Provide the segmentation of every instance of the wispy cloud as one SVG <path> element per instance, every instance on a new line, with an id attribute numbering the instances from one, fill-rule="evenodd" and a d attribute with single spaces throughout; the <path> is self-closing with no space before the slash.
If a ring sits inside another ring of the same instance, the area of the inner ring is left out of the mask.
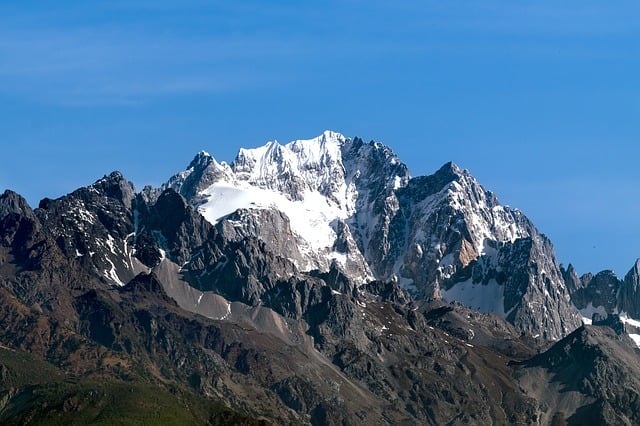
<path id="1" fill-rule="evenodd" d="M 623 10 L 625 6 L 638 9 L 627 1 L 606 8 L 591 1 L 580 7 L 559 6 L 550 2 L 457 2 L 454 6 L 448 2 L 413 0 L 391 3 L 385 0 L 334 2 L 324 5 L 309 3 L 298 5 L 255 1 L 239 2 L 118 0 L 71 6 L 63 0 L 60 6 L 46 6 L 34 13 L 25 7 L 0 5 L 0 94 L 56 104 L 134 104 L 162 96 L 208 94 L 272 86 L 301 79 L 308 83 L 329 70 L 339 69 L 344 63 L 360 66 L 369 58 L 386 58 L 388 63 L 397 55 L 521 55 L 558 56 L 561 45 L 545 38 L 565 35 L 599 37 L 638 32 L 640 20 Z M 610 43 L 601 49 L 595 44 L 574 43 L 563 54 L 604 57 L 616 54 Z M 493 36 L 501 38 L 500 42 L 483 40 Z"/>
<path id="2" fill-rule="evenodd" d="M 128 99 L 155 96 L 219 92 L 265 83 L 278 76 L 269 74 L 270 70 L 251 67 L 253 62 L 267 56 L 272 58 L 289 54 L 291 47 L 279 41 L 260 40 L 241 37 L 222 39 L 191 40 L 178 37 L 168 37 L 140 32 L 118 32 L 110 30 L 73 29 L 69 30 L 38 30 L 29 32 L 0 30 L 0 76 L 3 82 L 0 91 L 5 94 L 17 94 L 55 103 L 90 102 L 94 100 L 99 102 L 126 103 Z"/>
<path id="3" fill-rule="evenodd" d="M 28 13 L 23 10 L 4 10 L 0 8 L 0 94 L 27 98 L 41 102 L 57 104 L 123 104 L 140 102 L 153 97 L 200 93 L 212 93 L 249 88 L 279 81 L 278 68 L 270 65 L 304 51 L 300 43 L 274 35 L 216 30 L 217 20 L 212 20 L 209 28 L 191 31 L 188 23 L 164 23 L 173 14 L 173 8 L 162 9 L 163 19 L 144 18 L 136 15 L 132 17 L 123 12 L 124 4 L 118 5 L 109 3 L 111 18 L 105 19 L 94 16 L 101 10 L 88 12 L 81 10 L 61 17 L 58 10 Z M 140 4 L 133 2 L 129 7 L 160 7 L 169 3 Z"/>

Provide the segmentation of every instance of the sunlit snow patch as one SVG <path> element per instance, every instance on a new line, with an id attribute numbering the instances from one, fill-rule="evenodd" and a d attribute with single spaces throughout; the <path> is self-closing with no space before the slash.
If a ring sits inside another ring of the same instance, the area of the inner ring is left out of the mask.
<path id="1" fill-rule="evenodd" d="M 328 202 L 326 197 L 314 191 L 306 191 L 302 200 L 298 201 L 289 200 L 285 195 L 272 190 L 253 186 L 244 182 L 236 185 L 223 182 L 219 182 L 206 189 L 202 194 L 207 196 L 207 201 L 197 209 L 210 223 L 215 224 L 225 216 L 234 212 L 239 209 L 264 208 L 274 207 L 286 214 L 290 221 L 291 229 L 307 243 L 312 250 L 321 250 L 329 248 L 333 245 L 336 235 L 330 224 L 336 219 L 347 219 L 347 212 L 336 205 Z"/>
<path id="2" fill-rule="evenodd" d="M 619 316 L 620 319 L 623 323 L 628 324 L 634 327 L 640 328 L 640 321 L 630 318 L 626 312 L 621 312 Z"/>
<path id="3" fill-rule="evenodd" d="M 629 331 L 636 331 L 640 330 L 640 321 L 635 319 L 630 318 L 627 313 L 623 311 L 619 315 L 620 321 L 627 325 L 628 325 L 635 329 Z M 640 334 L 634 333 L 628 333 L 628 336 L 633 340 L 636 345 L 640 348 Z"/>
<path id="4" fill-rule="evenodd" d="M 638 334 L 628 334 L 629 336 L 634 342 L 639 349 L 640 347 L 640 335 Z"/>

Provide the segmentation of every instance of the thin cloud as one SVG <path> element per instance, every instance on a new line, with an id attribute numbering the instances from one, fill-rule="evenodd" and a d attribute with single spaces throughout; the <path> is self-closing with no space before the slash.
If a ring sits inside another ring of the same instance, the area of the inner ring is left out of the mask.
<path id="1" fill-rule="evenodd" d="M 579 8 L 560 7 L 549 2 L 531 3 L 464 2 L 444 7 L 441 2 L 410 1 L 391 4 L 381 0 L 336 2 L 326 8 L 313 4 L 296 7 L 249 2 L 207 2 L 196 0 L 183 2 L 141 0 L 130 2 L 109 2 L 62 11 L 55 8 L 34 12 L 0 6 L 0 76 L 3 81 L 0 94 L 62 105 L 136 104 L 156 97 L 213 93 L 274 86 L 298 81 L 309 83 L 346 64 L 364 64 L 371 58 L 383 58 L 390 64 L 396 56 L 445 57 L 458 55 L 462 58 L 479 57 L 557 58 L 571 60 L 577 57 L 609 59 L 618 57 L 629 60 L 629 43 L 592 43 L 578 43 L 572 38 L 544 38 L 548 35 L 568 34 L 593 40 L 610 35 L 638 31 L 640 21 L 625 14 L 622 6 L 614 7 L 589 4 Z M 184 8 L 202 10 L 201 14 L 190 14 L 187 23 L 173 17 L 184 12 Z M 492 35 L 499 36 L 500 42 L 491 39 Z M 456 36 L 461 31 L 467 32 L 464 37 Z"/>
<path id="2" fill-rule="evenodd" d="M 0 55 L 3 59 L 0 74 L 5 82 L 0 88 L 2 93 L 30 97 L 64 103 L 77 100 L 83 103 L 88 99 L 120 102 L 123 97 L 143 97 L 224 91 L 266 83 L 271 79 L 267 70 L 251 67 L 252 62 L 266 57 L 275 58 L 288 56 L 295 47 L 279 41 L 259 40 L 243 37 L 197 40 L 170 38 L 142 33 L 118 33 L 114 31 L 73 30 L 66 31 L 9 32 L 0 30 Z"/>

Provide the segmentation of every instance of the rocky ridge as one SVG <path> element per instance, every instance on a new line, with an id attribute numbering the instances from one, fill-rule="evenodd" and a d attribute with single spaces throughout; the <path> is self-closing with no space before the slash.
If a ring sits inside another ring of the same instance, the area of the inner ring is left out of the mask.
<path id="1" fill-rule="evenodd" d="M 199 153 L 186 171 L 175 176 L 161 189 L 146 188 L 140 193 L 117 171 L 58 200 L 44 199 L 35 211 L 18 195 L 7 190 L 0 198 L 0 297 L 2 301 L 0 343 L 14 351 L 26 351 L 55 366 L 84 378 L 108 377 L 131 382 L 142 378 L 152 386 L 221 403 L 237 413 L 281 424 L 456 424 L 576 422 L 598 405 L 618 412 L 613 422 L 635 421 L 633 396 L 640 390 L 633 380 L 627 383 L 631 391 L 602 406 L 612 384 L 639 372 L 637 352 L 623 330 L 602 325 L 579 328 L 569 296 L 586 287 L 558 267 L 550 242 L 519 211 L 504 207 L 467 172 L 450 163 L 431 176 L 410 179 L 406 167 L 383 145 L 327 133 L 316 139 L 241 151 L 233 164 L 218 163 L 207 153 Z M 588 386 L 576 386 L 575 396 L 551 405 L 545 397 L 553 388 L 564 354 L 578 354 L 592 347 L 600 353 L 580 360 Z M 295 210 L 319 204 L 322 208 L 314 229 L 333 231 L 322 239 L 300 232 Z M 1 421 L 14 417 L 29 387 L 15 388 L 2 387 Z M 37 412 L 56 413 L 54 404 L 28 407 Z M 226 196 L 234 210 L 215 204 Z M 7 378 L 14 374 L 11 366 L 0 367 Z M 69 410 L 80 410 L 70 399 Z"/>

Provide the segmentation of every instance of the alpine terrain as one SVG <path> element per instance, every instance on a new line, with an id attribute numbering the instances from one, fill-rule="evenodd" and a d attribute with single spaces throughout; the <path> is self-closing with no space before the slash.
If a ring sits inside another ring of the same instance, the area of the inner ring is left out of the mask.
<path id="1" fill-rule="evenodd" d="M 136 424 L 574 424 L 640 424 L 640 287 L 640 262 L 621 280 L 610 271 L 579 276 L 572 266 L 559 266 L 551 243 L 522 212 L 502 204 L 467 171 L 450 162 L 429 176 L 411 177 L 406 166 L 388 146 L 328 131 L 315 138 L 240 150 L 233 162 L 218 161 L 204 150 L 159 188 L 146 187 L 139 191 L 117 171 L 58 199 L 43 199 L 34 210 L 19 194 L 6 190 L 0 199 L 0 421 L 7 424 L 127 423 Z"/>

